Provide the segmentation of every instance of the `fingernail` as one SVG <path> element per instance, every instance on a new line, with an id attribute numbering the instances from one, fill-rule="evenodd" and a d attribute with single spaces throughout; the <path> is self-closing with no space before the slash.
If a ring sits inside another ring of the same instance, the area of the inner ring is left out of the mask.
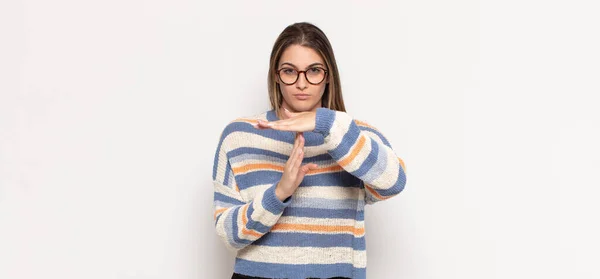
<path id="1" fill-rule="evenodd" d="M 290 111 L 286 109 L 288 108 L 284 108 L 285 111 L 289 112 Z"/>

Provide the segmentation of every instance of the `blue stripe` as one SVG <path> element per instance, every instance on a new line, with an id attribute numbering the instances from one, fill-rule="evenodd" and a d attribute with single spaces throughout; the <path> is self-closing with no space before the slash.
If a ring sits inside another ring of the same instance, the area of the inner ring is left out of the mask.
<path id="1" fill-rule="evenodd" d="M 254 202 L 251 202 L 251 204 L 248 209 L 247 212 L 247 219 L 248 221 L 246 227 L 254 230 L 263 234 L 264 234 L 270 231 L 271 227 L 269 227 L 263 224 L 259 221 L 256 221 L 251 218 L 251 216 L 254 211 Z"/>
<path id="2" fill-rule="evenodd" d="M 214 200 L 216 201 L 220 201 L 237 205 L 241 205 L 245 204 L 245 203 L 238 200 L 222 194 L 217 192 L 214 192 Z"/>
<path id="3" fill-rule="evenodd" d="M 326 137 L 328 136 L 330 132 L 336 118 L 336 111 L 332 110 L 328 108 L 321 107 L 316 109 L 315 122 L 315 128 L 314 130 Z"/>
<path id="4" fill-rule="evenodd" d="M 301 186 L 333 186 L 356 187 L 360 184 L 360 179 L 346 171 L 338 171 L 336 172 L 315 174 L 313 175 L 306 175 L 300 185 Z M 282 173 L 280 171 L 270 170 L 260 170 L 238 175 L 236 177 L 237 184 L 240 190 L 248 189 L 248 188 L 259 185 L 278 183 L 282 177 Z"/>
<path id="5" fill-rule="evenodd" d="M 253 245 L 287 247 L 295 246 L 296 247 L 349 247 L 355 250 L 365 250 L 365 237 L 354 237 L 354 235 L 348 233 L 332 234 L 305 233 L 287 232 L 269 232 L 253 243 Z"/>
<path id="6" fill-rule="evenodd" d="M 366 279 L 366 268 L 354 268 L 352 264 L 339 263 L 337 264 L 311 264 L 307 265 L 299 264 L 284 264 L 264 263 L 236 258 L 235 263 L 234 272 L 251 276 L 271 278 L 274 276 L 288 278 L 303 278 L 314 277 L 319 278 L 342 277 L 346 277 L 356 279 Z"/>
<path id="7" fill-rule="evenodd" d="M 285 200 L 283 202 L 279 200 L 275 194 L 276 185 L 275 184 L 265 190 L 263 194 L 261 204 L 263 208 L 275 215 L 281 214 L 284 209 L 291 203 L 291 199 L 289 197 Z"/>
<path id="8" fill-rule="evenodd" d="M 241 154 L 234 157 L 230 157 L 230 163 L 239 167 L 249 164 L 248 161 L 250 160 L 254 160 L 261 161 L 261 163 L 268 163 L 276 165 L 283 165 L 287 162 L 287 158 L 279 158 L 282 156 L 277 156 L 277 157 L 261 154 Z"/>
<path id="9" fill-rule="evenodd" d="M 400 169 L 398 178 L 395 183 L 391 188 L 384 190 L 379 190 L 375 189 L 380 195 L 385 196 L 391 196 L 396 195 L 402 191 L 403 190 L 406 183 L 406 179 L 405 174 L 401 167 L 399 166 Z"/>
<path id="10" fill-rule="evenodd" d="M 301 186 L 332 186 L 355 187 L 359 187 L 360 179 L 356 177 L 350 173 L 342 170 L 342 171 L 333 172 L 329 173 L 323 173 L 312 175 L 306 175 L 300 185 Z"/>
<path id="11" fill-rule="evenodd" d="M 281 159 L 287 162 L 290 154 L 284 154 L 264 149 L 249 147 L 240 147 L 227 152 L 228 157 L 233 161 L 234 158 L 241 155 L 260 155 L 269 156 L 274 158 Z M 303 158 L 303 163 L 317 163 L 323 161 L 330 161 L 333 159 L 329 154 L 325 153 L 314 156 L 308 157 Z M 293 142 L 288 143 L 293 146 Z"/>
<path id="12" fill-rule="evenodd" d="M 232 170 L 229 162 L 227 162 L 227 163 L 224 176 L 224 180 L 223 184 L 225 185 L 229 185 L 229 179 L 230 173 Z"/>
<path id="13" fill-rule="evenodd" d="M 240 191 L 254 186 L 267 184 L 271 184 L 278 183 L 282 177 L 282 173 L 277 171 L 266 171 L 263 170 L 259 171 L 255 171 L 244 174 L 237 175 L 236 178 L 237 184 L 240 190 Z"/>
<path id="14" fill-rule="evenodd" d="M 321 218 L 335 218 L 354 219 L 358 221 L 364 221 L 364 212 L 363 210 L 339 209 L 330 209 L 314 208 L 292 207 L 287 207 L 283 212 L 282 216 L 308 217 Z"/>
<path id="15" fill-rule="evenodd" d="M 369 154 L 362 163 L 360 167 L 356 170 L 352 172 L 352 174 L 358 177 L 362 178 L 377 162 L 378 157 L 379 153 L 379 149 L 378 145 L 373 139 L 369 139 L 371 143 L 371 150 Z M 383 159 L 385 160 L 385 156 Z"/>
<path id="16" fill-rule="evenodd" d="M 379 131 L 372 128 L 367 127 L 363 126 L 357 126 L 363 131 L 368 131 L 372 132 L 377 135 L 382 142 L 387 146 L 391 148 L 391 144 L 389 142 L 382 133 L 379 132 Z"/>
<path id="17" fill-rule="evenodd" d="M 350 152 L 350 148 L 356 143 L 358 138 L 360 135 L 360 130 L 357 125 L 353 122 L 351 122 L 347 132 L 342 138 L 340 143 L 334 149 L 329 151 L 329 153 L 335 160 L 339 162 L 342 158 Z"/>
<path id="18" fill-rule="evenodd" d="M 364 206 L 364 201 L 357 198 L 358 199 L 337 199 L 315 198 L 311 198 L 292 195 L 292 204 L 289 206 L 296 207 L 308 207 L 312 208 L 333 209 L 349 209 L 356 210 Z"/>
<path id="19" fill-rule="evenodd" d="M 222 140 L 220 140 L 220 141 L 217 148 L 215 152 L 213 164 L 213 170 L 212 179 L 215 180 L 216 180 L 216 176 L 218 167 L 218 160 L 221 146 Z"/>
<path id="20" fill-rule="evenodd" d="M 376 145 L 378 150 L 378 159 L 367 173 L 361 176 L 361 179 L 369 184 L 376 179 L 386 170 L 388 163 L 388 155 L 386 152 L 385 147 L 382 147 L 377 143 L 373 141 L 371 143 Z M 396 160 L 395 154 L 394 156 L 394 160 Z"/>
<path id="21" fill-rule="evenodd" d="M 216 200 L 215 198 L 214 202 L 214 206 L 217 207 L 227 208 L 232 207 L 238 205 L 239 205 L 239 203 L 233 204 L 234 203 L 225 202 L 220 200 Z"/>

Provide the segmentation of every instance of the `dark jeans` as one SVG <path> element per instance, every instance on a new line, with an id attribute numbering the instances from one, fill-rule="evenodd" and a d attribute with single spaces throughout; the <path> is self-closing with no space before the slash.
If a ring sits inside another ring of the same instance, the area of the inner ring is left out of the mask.
<path id="1" fill-rule="evenodd" d="M 260 277 L 256 277 L 244 275 L 236 273 L 235 272 L 231 278 L 232 279 L 270 279 L 268 278 Z M 326 279 L 349 279 L 351 278 L 343 277 L 333 277 L 329 278 Z M 316 278 L 306 278 L 309 279 L 318 279 Z"/>

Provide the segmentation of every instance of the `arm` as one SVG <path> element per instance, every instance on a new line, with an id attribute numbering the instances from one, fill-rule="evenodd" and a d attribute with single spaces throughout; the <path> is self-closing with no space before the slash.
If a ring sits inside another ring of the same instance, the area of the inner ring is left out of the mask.
<path id="1" fill-rule="evenodd" d="M 257 193 L 251 201 L 244 201 L 237 186 L 233 172 L 223 144 L 227 140 L 224 131 L 215 155 L 213 170 L 214 198 L 214 215 L 216 232 L 224 242 L 227 248 L 232 251 L 236 251 L 245 247 L 261 237 L 268 232 L 277 221 L 282 214 L 284 209 L 290 202 L 290 197 L 283 202 L 278 199 L 275 194 L 276 183 L 262 191 Z"/>
<path id="2" fill-rule="evenodd" d="M 405 169 L 403 161 L 399 158 L 381 133 L 373 133 L 361 130 L 351 117 L 346 113 L 325 108 L 318 108 L 316 114 L 315 132 L 322 134 L 329 154 L 336 160 L 341 167 L 363 181 L 366 194 L 366 202 L 370 204 L 378 201 L 387 199 L 398 194 L 403 190 L 406 183 Z M 381 138 L 373 137 L 372 133 L 376 135 Z"/>

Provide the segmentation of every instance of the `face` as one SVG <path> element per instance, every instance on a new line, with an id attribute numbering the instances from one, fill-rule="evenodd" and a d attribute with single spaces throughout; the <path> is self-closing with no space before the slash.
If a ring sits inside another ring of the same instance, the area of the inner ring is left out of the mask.
<path id="1" fill-rule="evenodd" d="M 294 112 L 309 111 L 314 111 L 321 106 L 321 99 L 325 90 L 326 85 L 328 82 L 328 73 L 325 73 L 326 67 L 324 61 L 316 51 L 308 47 L 297 45 L 291 45 L 284 50 L 277 66 L 277 70 L 281 70 L 280 75 L 282 79 L 276 78 L 283 96 L 282 107 Z M 298 71 L 307 71 L 299 74 L 295 83 L 289 85 L 296 77 Z"/>

